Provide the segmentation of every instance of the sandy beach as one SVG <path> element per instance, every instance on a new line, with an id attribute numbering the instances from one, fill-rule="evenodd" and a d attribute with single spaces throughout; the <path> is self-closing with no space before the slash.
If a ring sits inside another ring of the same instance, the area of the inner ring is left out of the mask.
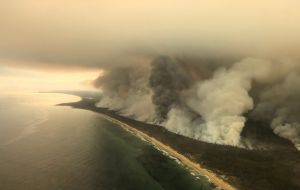
<path id="1" fill-rule="evenodd" d="M 170 147 L 164 144 L 152 137 L 120 121 L 104 114 L 99 113 L 101 117 L 102 117 L 111 122 L 114 123 L 128 131 L 140 138 L 147 141 L 152 144 L 160 150 L 167 152 L 170 156 L 174 157 L 179 160 L 182 164 L 191 169 L 197 172 L 201 175 L 206 176 L 209 178 L 210 182 L 217 186 L 219 188 L 225 190 L 236 190 L 236 188 L 235 188 L 226 182 L 214 173 L 204 168 L 200 165 L 190 160 L 190 159 L 179 153 Z"/>

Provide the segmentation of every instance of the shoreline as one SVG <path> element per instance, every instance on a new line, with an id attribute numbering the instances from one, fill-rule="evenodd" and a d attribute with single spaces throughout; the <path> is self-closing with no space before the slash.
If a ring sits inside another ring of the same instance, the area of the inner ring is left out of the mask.
<path id="1" fill-rule="evenodd" d="M 67 106 L 78 109 L 88 110 L 97 113 L 105 119 L 114 123 L 141 139 L 152 145 L 161 152 L 166 154 L 170 157 L 175 157 L 175 160 L 187 169 L 200 175 L 207 177 L 211 184 L 224 189 L 236 189 L 251 190 L 272 189 L 276 190 L 289 189 L 299 189 L 300 185 L 299 181 L 300 171 L 300 153 L 295 147 L 288 144 L 281 144 L 277 148 L 262 150 L 253 150 L 243 149 L 226 145 L 214 144 L 203 142 L 174 133 L 159 125 L 150 124 L 139 121 L 120 115 L 115 111 L 110 110 L 106 108 L 96 107 L 95 104 L 99 101 L 99 97 L 88 97 L 82 96 L 82 100 L 78 102 L 73 102 L 57 104 L 57 106 Z M 256 125 L 256 123 L 252 123 L 250 127 Z"/>
<path id="2" fill-rule="evenodd" d="M 206 169 L 199 164 L 192 161 L 190 159 L 174 150 L 174 149 L 164 144 L 156 139 L 152 137 L 151 137 L 143 132 L 138 130 L 123 122 L 109 116 L 102 113 L 98 113 L 101 117 L 117 125 L 125 130 L 130 132 L 139 138 L 143 140 L 145 140 L 157 148 L 161 151 L 164 151 L 168 153 L 168 155 L 173 157 L 177 159 L 185 166 L 190 169 L 195 171 L 201 175 L 207 177 L 210 182 L 210 183 L 214 184 L 217 188 L 220 188 L 224 190 L 237 190 L 237 189 L 219 177 L 214 173 L 213 172 Z"/>

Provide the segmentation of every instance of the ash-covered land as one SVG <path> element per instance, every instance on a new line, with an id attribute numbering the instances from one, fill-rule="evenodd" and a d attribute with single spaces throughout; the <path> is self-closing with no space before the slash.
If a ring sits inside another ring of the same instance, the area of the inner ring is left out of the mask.
<path id="1" fill-rule="evenodd" d="M 120 112 L 107 109 L 95 106 L 101 97 L 85 93 L 75 92 L 75 94 L 83 97 L 81 101 L 72 103 L 59 104 L 65 106 L 71 106 L 75 108 L 90 110 L 96 112 L 107 115 L 125 123 L 156 139 L 177 151 L 191 160 L 202 165 L 224 179 L 238 189 L 245 190 L 261 190 L 272 189 L 276 190 L 289 189 L 300 189 L 300 184 L 299 180 L 300 176 L 300 152 L 297 150 L 292 142 L 275 134 L 271 127 L 266 123 L 253 120 L 248 120 L 245 124 L 241 132 L 240 141 L 242 142 L 251 141 L 251 146 L 256 145 L 256 148 L 250 148 L 204 142 L 193 138 L 174 133 L 169 130 L 164 126 L 143 122 L 121 115 Z"/>

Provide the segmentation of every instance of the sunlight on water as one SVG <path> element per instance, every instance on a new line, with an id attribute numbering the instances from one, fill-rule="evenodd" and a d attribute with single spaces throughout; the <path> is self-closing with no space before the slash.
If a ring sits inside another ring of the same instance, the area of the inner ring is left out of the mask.
<path id="1" fill-rule="evenodd" d="M 133 189 L 154 190 L 179 190 L 183 189 L 190 190 L 211 190 L 215 188 L 204 177 L 200 178 L 190 175 L 189 171 L 157 150 L 149 144 L 137 138 L 114 124 L 100 118 L 98 114 L 88 111 L 61 106 L 54 106 L 60 103 L 73 102 L 81 99 L 70 95 L 47 93 L 24 93 L 0 93 L 0 190 L 60 190 L 64 189 L 81 190 L 91 190 L 98 189 L 102 190 L 117 189 L 129 190 Z"/>
<path id="2" fill-rule="evenodd" d="M 55 93 L 47 93 L 29 92 L 1 92 L 0 95 L 2 97 L 10 98 L 10 99 L 15 101 L 16 100 L 24 104 L 27 104 L 33 106 L 52 106 L 61 103 L 68 102 L 72 102 L 79 101 L 80 97 L 72 95 L 67 94 Z"/>
<path id="3" fill-rule="evenodd" d="M 57 104 L 64 102 L 71 102 L 80 100 L 80 98 L 76 96 L 62 94 L 48 93 L 17 92 L 2 92 L 0 95 L 0 122 L 2 125 L 0 128 L 0 145 L 3 146 L 9 145 L 16 142 L 21 140 L 26 137 L 36 132 L 39 126 L 48 120 L 49 114 L 50 109 L 54 109 Z"/>

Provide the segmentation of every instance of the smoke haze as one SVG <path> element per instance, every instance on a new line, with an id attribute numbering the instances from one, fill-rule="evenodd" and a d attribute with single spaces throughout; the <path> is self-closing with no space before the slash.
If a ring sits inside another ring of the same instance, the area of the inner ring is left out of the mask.
<path id="1" fill-rule="evenodd" d="M 300 2 L 292 0 L 279 0 L 275 2 L 271 0 L 261 1 L 242 2 L 238 0 L 221 1 L 213 0 L 208 2 L 196 1 L 177 1 L 165 0 L 161 1 L 155 0 L 126 0 L 121 2 L 114 0 L 110 1 L 56 0 L 2 0 L 0 6 L 0 24 L 1 28 L 0 35 L 0 58 L 5 59 L 12 59 L 20 61 L 20 64 L 31 64 L 38 66 L 45 64 L 76 65 L 84 67 L 109 67 L 130 62 L 136 57 L 145 56 L 152 59 L 153 55 L 167 55 L 216 56 L 224 55 L 241 56 L 254 56 L 272 57 L 292 56 L 299 59 L 298 51 L 300 46 L 300 26 L 299 22 L 300 14 L 298 10 Z"/>

